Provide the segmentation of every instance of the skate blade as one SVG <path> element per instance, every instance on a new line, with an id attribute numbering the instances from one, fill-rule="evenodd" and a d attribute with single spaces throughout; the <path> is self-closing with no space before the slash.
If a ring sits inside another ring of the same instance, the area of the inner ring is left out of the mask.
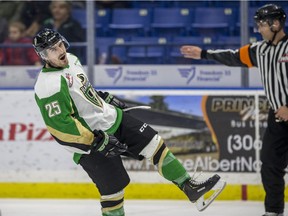
<path id="1" fill-rule="evenodd" d="M 204 199 L 204 195 L 199 198 L 196 202 L 196 207 L 199 212 L 204 211 L 215 199 L 218 195 L 222 192 L 226 185 L 226 182 L 224 181 L 219 180 L 214 186 L 211 190 L 212 191 L 214 191 L 214 193 L 208 197 L 209 198 Z"/>

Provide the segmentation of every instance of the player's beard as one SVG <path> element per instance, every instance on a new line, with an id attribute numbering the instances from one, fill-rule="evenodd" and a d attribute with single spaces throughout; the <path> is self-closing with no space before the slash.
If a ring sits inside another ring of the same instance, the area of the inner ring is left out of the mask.
<path id="1" fill-rule="evenodd" d="M 49 67 L 56 68 L 63 68 L 67 66 L 68 64 L 68 60 L 66 55 L 65 53 L 65 58 L 63 60 L 59 59 L 56 61 L 46 61 L 46 63 L 47 63 Z"/>
<path id="2" fill-rule="evenodd" d="M 68 61 L 66 53 L 65 52 L 64 57 L 62 53 L 61 57 L 62 55 L 61 59 L 60 56 L 57 60 L 53 61 L 50 61 L 50 63 L 53 67 L 62 68 L 66 67 L 68 65 Z"/>

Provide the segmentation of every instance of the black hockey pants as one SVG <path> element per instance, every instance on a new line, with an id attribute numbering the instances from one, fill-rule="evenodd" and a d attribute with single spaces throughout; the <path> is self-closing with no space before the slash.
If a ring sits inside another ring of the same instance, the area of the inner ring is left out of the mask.
<path id="1" fill-rule="evenodd" d="M 266 212 L 283 213 L 284 209 L 284 200 L 285 180 L 284 182 L 285 169 L 287 166 L 288 139 L 288 122 L 275 122 L 275 115 L 273 110 L 270 110 L 268 117 L 268 126 L 265 132 L 263 139 L 263 144 L 261 152 L 261 159 L 262 163 L 261 172 L 262 182 L 266 193 L 265 200 L 265 208 Z"/>

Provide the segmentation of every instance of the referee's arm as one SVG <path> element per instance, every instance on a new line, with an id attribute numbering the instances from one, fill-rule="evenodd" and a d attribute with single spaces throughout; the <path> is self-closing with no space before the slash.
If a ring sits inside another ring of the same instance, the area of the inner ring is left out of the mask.
<path id="1" fill-rule="evenodd" d="M 222 64 L 229 66 L 253 67 L 257 67 L 256 50 L 257 47 L 256 44 L 250 44 L 244 46 L 239 49 L 235 50 L 228 49 L 206 50 L 202 50 L 201 53 L 201 59 L 205 59 L 214 60 Z"/>

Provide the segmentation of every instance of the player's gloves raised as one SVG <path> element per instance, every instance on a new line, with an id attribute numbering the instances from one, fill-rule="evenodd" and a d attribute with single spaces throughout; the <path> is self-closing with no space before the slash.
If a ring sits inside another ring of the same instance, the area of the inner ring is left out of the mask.
<path id="1" fill-rule="evenodd" d="M 112 95 L 107 92 L 97 91 L 98 94 L 105 102 L 110 104 L 121 109 L 124 109 L 128 107 L 124 102 L 119 100 L 119 99 Z"/>
<path id="2" fill-rule="evenodd" d="M 127 145 L 120 142 L 118 140 L 115 136 L 109 135 L 106 133 L 100 130 L 95 130 L 93 131 L 95 138 L 93 144 L 93 150 L 96 151 L 100 152 L 102 154 L 106 157 L 113 157 L 119 155 L 127 150 Z"/>

